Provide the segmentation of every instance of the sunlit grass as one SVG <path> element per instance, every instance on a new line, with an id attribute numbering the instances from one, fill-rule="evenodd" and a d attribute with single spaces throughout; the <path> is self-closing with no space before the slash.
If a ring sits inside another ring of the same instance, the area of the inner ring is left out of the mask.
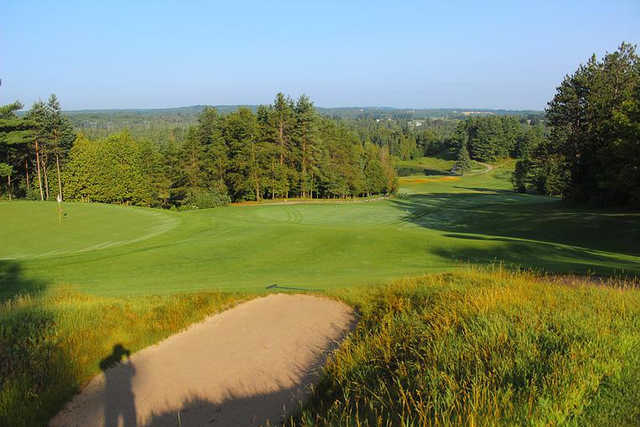
<path id="1" fill-rule="evenodd" d="M 461 273 L 431 275 L 397 281 L 383 288 L 345 290 L 334 293 L 358 308 L 361 318 L 356 330 L 327 364 L 323 379 L 309 404 L 293 422 L 311 425 L 419 425 L 442 424 L 474 425 L 497 424 L 637 424 L 640 420 L 640 292 L 637 281 L 610 281 L 605 285 L 596 285 L 592 281 L 576 278 L 537 277 L 526 273 L 511 273 L 501 269 L 486 271 L 472 269 Z"/>

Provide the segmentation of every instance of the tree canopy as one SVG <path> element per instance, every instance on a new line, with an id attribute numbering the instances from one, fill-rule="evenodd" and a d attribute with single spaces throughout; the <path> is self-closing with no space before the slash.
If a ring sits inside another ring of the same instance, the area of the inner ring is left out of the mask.
<path id="1" fill-rule="evenodd" d="M 517 189 L 521 191 L 535 191 L 547 194 L 558 194 L 572 201 L 593 203 L 601 206 L 620 205 L 640 206 L 640 63 L 635 46 L 623 42 L 617 51 L 607 54 L 600 60 L 593 56 L 572 74 L 566 76 L 558 88 L 554 97 L 549 103 L 546 113 L 550 131 L 548 138 L 540 140 L 532 151 L 517 165 L 514 181 Z"/>

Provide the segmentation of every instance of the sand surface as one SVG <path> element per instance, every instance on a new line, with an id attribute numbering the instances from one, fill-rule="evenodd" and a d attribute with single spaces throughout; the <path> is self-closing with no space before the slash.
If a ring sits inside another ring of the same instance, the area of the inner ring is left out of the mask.
<path id="1" fill-rule="evenodd" d="M 273 294 L 244 303 L 195 325 L 184 331 L 128 357 L 124 348 L 114 346 L 114 353 L 101 364 L 105 369 L 50 422 L 52 426 L 176 426 L 231 426 L 277 425 L 285 414 L 297 408 L 298 402 L 306 396 L 328 354 L 355 324 L 354 312 L 345 304 L 325 298 L 302 295 Z"/>

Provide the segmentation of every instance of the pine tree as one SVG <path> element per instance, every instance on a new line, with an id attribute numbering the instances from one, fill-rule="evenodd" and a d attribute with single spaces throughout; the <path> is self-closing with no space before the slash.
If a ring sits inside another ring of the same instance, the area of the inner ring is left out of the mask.
<path id="1" fill-rule="evenodd" d="M 462 175 L 467 171 L 471 169 L 472 165 L 471 161 L 467 147 L 467 143 L 463 142 L 459 150 L 456 161 L 454 167 L 454 171 Z"/>
<path id="2" fill-rule="evenodd" d="M 61 175 L 60 168 L 60 158 L 66 155 L 71 148 L 76 137 L 71 123 L 63 114 L 58 100 L 55 94 L 52 94 L 49 99 L 46 105 L 46 113 L 45 118 L 46 122 L 44 125 L 46 134 L 50 148 L 55 158 L 56 164 L 56 173 L 58 185 L 58 193 L 61 198 L 63 196 Z"/>

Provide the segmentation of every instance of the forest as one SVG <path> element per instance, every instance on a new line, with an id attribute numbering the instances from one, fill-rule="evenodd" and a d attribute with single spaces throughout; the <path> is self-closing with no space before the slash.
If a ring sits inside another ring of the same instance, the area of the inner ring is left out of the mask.
<path id="1" fill-rule="evenodd" d="M 0 119 L 0 155 L 3 160 L 0 171 L 6 179 L 3 192 L 9 197 L 23 197 L 42 200 L 55 199 L 59 193 L 66 200 L 127 204 L 162 207 L 211 207 L 237 201 L 298 197 L 305 198 L 340 198 L 391 194 L 397 189 L 397 181 L 388 147 L 368 142 L 362 143 L 356 134 L 339 121 L 318 114 L 309 98 L 303 95 L 295 101 L 279 93 L 271 106 L 259 106 L 254 112 L 247 108 L 240 108 L 223 116 L 215 108 L 205 108 L 180 140 L 170 133 L 167 138 L 158 140 L 133 136 L 125 130 L 95 140 L 74 132 L 71 122 L 62 112 L 57 98 L 53 94 L 47 103 L 36 102 L 26 115 L 20 117 L 16 112 L 22 107 L 18 102 L 2 108 Z"/>

